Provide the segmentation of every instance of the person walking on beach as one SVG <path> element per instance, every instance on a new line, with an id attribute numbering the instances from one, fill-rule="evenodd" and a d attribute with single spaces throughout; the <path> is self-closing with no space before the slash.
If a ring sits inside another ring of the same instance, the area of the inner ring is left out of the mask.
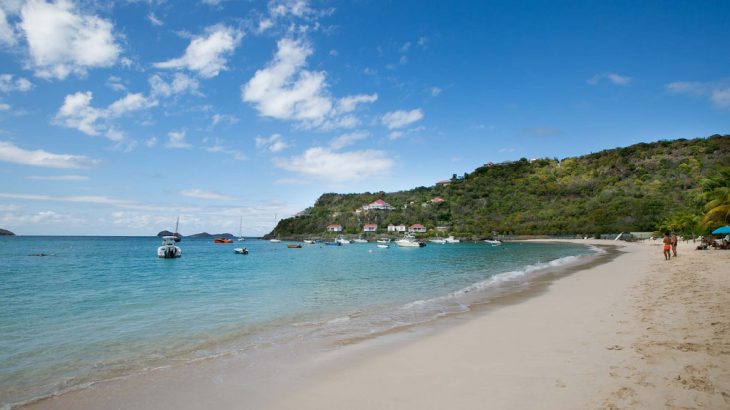
<path id="1" fill-rule="evenodd" d="M 672 241 L 669 232 L 665 232 L 664 234 L 663 241 L 663 255 L 664 253 L 665 260 L 670 260 L 671 256 L 671 245 Z"/>
<path id="2" fill-rule="evenodd" d="M 673 257 L 677 257 L 677 250 L 678 238 L 675 232 L 672 232 L 671 235 L 670 240 L 671 238 L 671 246 Z"/>

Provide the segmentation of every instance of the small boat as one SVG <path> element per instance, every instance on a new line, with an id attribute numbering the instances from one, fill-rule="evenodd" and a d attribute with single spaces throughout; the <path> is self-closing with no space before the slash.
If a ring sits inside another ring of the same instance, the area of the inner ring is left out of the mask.
<path id="1" fill-rule="evenodd" d="M 347 239 L 342 236 L 339 236 L 336 241 L 341 244 L 345 245 L 346 244 L 350 244 L 351 242 Z"/>
<path id="2" fill-rule="evenodd" d="M 163 236 L 162 240 L 162 244 L 157 250 L 157 256 L 161 258 L 177 258 L 181 257 L 181 248 L 175 245 L 175 236 Z"/>
<path id="3" fill-rule="evenodd" d="M 460 241 L 459 239 L 455 239 L 454 236 L 450 236 L 445 239 L 446 243 L 459 243 Z"/>
<path id="4" fill-rule="evenodd" d="M 502 242 L 499 240 L 494 240 L 486 239 L 488 240 L 484 240 L 484 242 L 492 245 L 493 246 L 498 246 L 502 245 Z"/>
<path id="5" fill-rule="evenodd" d="M 391 241 L 391 239 L 389 238 L 381 238 L 376 241 L 379 244 L 389 244 Z"/>
<path id="6" fill-rule="evenodd" d="M 401 247 L 425 247 L 426 243 L 418 242 L 413 235 L 407 235 L 402 238 L 398 240 L 395 241 L 396 244 Z"/>
<path id="7" fill-rule="evenodd" d="M 280 243 L 281 241 L 280 239 L 274 238 L 275 239 L 270 239 L 270 242 L 273 243 Z"/>
<path id="8" fill-rule="evenodd" d="M 328 246 L 342 246 L 342 243 L 338 242 L 339 241 L 336 241 L 332 242 L 325 242 L 325 245 Z"/>
<path id="9" fill-rule="evenodd" d="M 387 244 L 378 243 L 377 246 L 379 248 L 389 248 L 389 245 Z"/>
<path id="10" fill-rule="evenodd" d="M 306 239 L 302 241 L 306 244 L 314 244 L 317 242 L 314 240 L 310 240 Z"/>
<path id="11" fill-rule="evenodd" d="M 302 248 L 302 245 L 300 244 L 288 244 L 287 247 L 288 248 L 294 249 L 301 248 Z"/>
<path id="12" fill-rule="evenodd" d="M 239 254 L 244 254 L 244 255 L 249 253 L 248 249 L 244 247 L 239 247 L 241 248 L 234 248 L 234 253 Z"/>
<path id="13" fill-rule="evenodd" d="M 225 244 L 231 243 L 233 242 L 231 239 L 219 237 L 218 238 L 214 238 L 213 241 L 214 243 Z"/>
<path id="14" fill-rule="evenodd" d="M 353 239 L 352 242 L 357 243 L 368 243 L 368 240 L 361 238 L 355 238 L 357 239 Z"/>
<path id="15" fill-rule="evenodd" d="M 437 237 L 429 239 L 429 242 L 439 244 L 447 244 L 446 239 L 441 238 Z"/>

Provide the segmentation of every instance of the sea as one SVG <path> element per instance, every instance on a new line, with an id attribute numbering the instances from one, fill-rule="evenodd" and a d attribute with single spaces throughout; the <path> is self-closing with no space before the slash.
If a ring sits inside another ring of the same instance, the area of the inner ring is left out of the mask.
<path id="1" fill-rule="evenodd" d="M 182 239 L 182 258 L 162 260 L 155 255 L 161 239 L 154 237 L 95 237 L 19 236 L 0 238 L 0 408 L 10 408 L 29 401 L 75 389 L 81 389 L 100 381 L 137 375 L 153 369 L 238 352 L 254 352 L 269 346 L 294 346 L 304 339 L 333 343 L 364 338 L 465 312 L 502 294 L 520 289 L 548 270 L 587 259 L 601 251 L 594 247 L 565 243 L 506 243 L 499 247 L 483 243 L 433 244 L 420 248 L 379 248 L 373 243 L 332 246 L 304 244 L 301 249 L 288 249 L 286 240 L 276 244 L 258 239 L 219 245 L 204 239 Z M 233 247 L 247 246 L 248 255 L 234 254 Z"/>

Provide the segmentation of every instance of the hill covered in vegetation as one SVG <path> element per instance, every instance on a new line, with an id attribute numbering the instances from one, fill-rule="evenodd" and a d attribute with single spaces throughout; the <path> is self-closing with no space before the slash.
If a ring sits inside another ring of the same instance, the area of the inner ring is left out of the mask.
<path id="1" fill-rule="evenodd" d="M 656 231 L 676 215 L 695 215 L 703 212 L 705 185 L 730 167 L 730 135 L 714 135 L 707 138 L 643 143 L 577 157 L 514 161 L 497 164 L 486 164 L 473 171 L 430 186 L 405 191 L 350 194 L 327 193 L 322 195 L 313 206 L 294 217 L 281 220 L 269 236 L 294 237 L 323 235 L 330 224 L 342 225 L 344 233 L 361 233 L 365 224 L 377 224 L 379 233 L 385 232 L 388 224 L 422 224 L 431 232 L 444 231 L 457 236 L 489 236 L 495 234 L 539 235 L 594 234 L 636 231 Z M 386 201 L 393 209 L 362 209 L 377 200 Z"/>

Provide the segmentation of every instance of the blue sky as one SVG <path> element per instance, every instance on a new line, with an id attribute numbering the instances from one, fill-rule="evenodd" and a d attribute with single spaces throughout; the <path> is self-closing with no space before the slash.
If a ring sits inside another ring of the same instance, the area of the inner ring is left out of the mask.
<path id="1" fill-rule="evenodd" d="M 730 133 L 730 3 L 724 1 L 566 2 L 283 1 L 40 1 L 0 1 L 0 226 L 20 234 L 149 235 L 172 226 L 180 214 L 182 233 L 238 231 L 239 218 L 244 217 L 244 235 L 261 235 L 272 229 L 275 217 L 287 217 L 309 206 L 324 192 L 392 191 L 427 185 L 484 164 L 525 158 L 574 156 L 635 143 Z"/>

